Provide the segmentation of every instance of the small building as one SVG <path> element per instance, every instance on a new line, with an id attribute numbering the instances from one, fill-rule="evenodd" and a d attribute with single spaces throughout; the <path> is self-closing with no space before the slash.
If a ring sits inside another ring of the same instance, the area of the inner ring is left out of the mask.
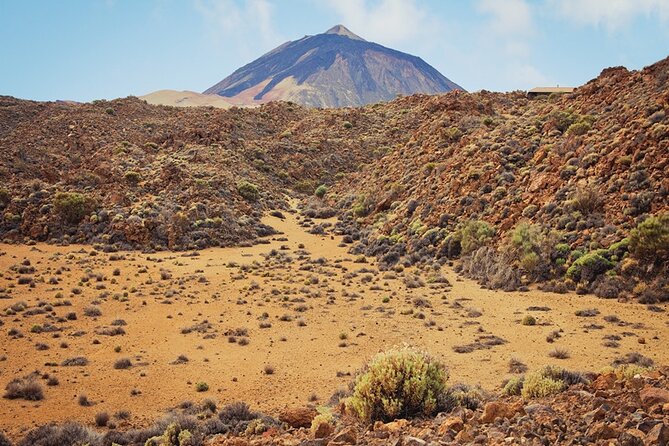
<path id="1" fill-rule="evenodd" d="M 575 87 L 561 87 L 537 87 L 530 90 L 527 93 L 528 98 L 535 98 L 544 96 L 548 96 L 552 94 L 563 94 L 572 93 L 575 89 Z"/>

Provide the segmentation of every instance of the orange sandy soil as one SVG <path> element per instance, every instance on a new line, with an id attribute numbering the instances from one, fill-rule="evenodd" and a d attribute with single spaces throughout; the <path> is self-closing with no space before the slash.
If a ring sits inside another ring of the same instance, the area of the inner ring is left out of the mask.
<path id="1" fill-rule="evenodd" d="M 271 216 L 265 221 L 284 233 L 270 239 L 270 243 L 251 247 L 206 249 L 194 258 L 170 251 L 155 254 L 121 253 L 126 259 L 110 261 L 110 254 L 91 255 L 91 246 L 0 245 L 0 320 L 4 323 L 0 332 L 0 386 L 36 370 L 59 378 L 60 385 L 48 387 L 43 379 L 44 401 L 0 400 L 0 430 L 19 437 L 25 429 L 51 421 L 74 419 L 91 425 L 96 412 L 127 410 L 133 415 L 127 425 L 143 426 L 186 399 L 196 401 L 208 397 L 223 403 L 240 400 L 271 414 L 286 406 L 305 405 L 313 393 L 324 404 L 337 389 L 346 387 L 351 378 L 336 372 L 354 373 L 372 354 L 405 342 L 423 347 L 450 365 L 451 382 L 479 383 L 486 389 L 496 389 L 507 375 L 509 358 L 519 358 L 532 369 L 550 363 L 577 370 L 599 370 L 624 353 L 637 351 L 661 363 L 669 357 L 667 313 L 650 312 L 642 305 L 597 299 L 592 296 L 560 295 L 540 292 L 508 293 L 481 289 L 475 282 L 460 279 L 448 266 L 441 269 L 453 286 L 427 282 L 428 274 L 411 268 L 399 273 L 377 272 L 373 259 L 358 264 L 336 237 L 307 234 L 295 214 L 287 214 L 285 221 Z M 509 343 L 467 353 L 455 353 L 452 347 L 471 343 L 483 334 L 500 336 Z M 20 274 L 10 268 L 29 258 L 34 269 L 35 287 L 17 284 Z M 51 303 L 69 300 L 73 306 L 54 306 L 51 314 L 24 315 L 41 301 Z M 117 319 L 126 320 L 125 335 L 111 336 L 95 333 Z M 249 345 L 228 342 L 226 330 L 247 327 Z M 47 323 L 63 328 L 56 339 L 53 333 L 31 334 L 32 325 Z M 82 368 L 53 365 L 75 356 L 85 356 L 91 362 Z M 424 278 L 425 287 L 406 289 L 403 276 L 415 273 Z M 6 317 L 5 309 L 21 300 L 28 304 L 28 310 Z M 560 360 L 547 356 L 554 347 L 566 348 L 572 357 Z M 604 335 L 621 335 L 619 348 L 603 347 Z M 206 333 L 181 331 L 205 320 L 212 324 Z M 576 317 L 575 310 L 597 307 L 601 313 L 594 317 Z M 97 300 L 102 316 L 86 317 L 83 310 Z M 291 263 L 265 256 L 272 248 L 293 258 Z M 134 365 L 126 370 L 114 370 L 115 360 L 128 357 Z M 519 323 L 525 314 L 534 314 L 539 324 L 525 327 Z M 545 342 L 549 332 L 562 329 L 562 337 L 552 344 Z M 428 300 L 432 307 L 417 308 L 413 303 L 417 296 Z M 269 313 L 270 328 L 259 328 L 262 313 Z M 210 391 L 197 393 L 194 383 L 206 381 Z M 94 404 L 83 408 L 77 401 L 85 393 Z M 68 312 L 76 312 L 77 320 L 58 323 Z M 616 315 L 624 324 L 605 322 L 605 315 Z M 14 327 L 25 336 L 16 340 L 7 334 Z M 552 310 L 527 312 L 529 306 L 547 306 Z M 180 354 L 188 357 L 187 364 L 172 365 Z M 262 371 L 267 363 L 276 369 L 271 376 Z M 101 275 L 82 284 L 80 280 L 91 273 Z M 49 350 L 37 351 L 37 342 L 48 344 Z M 298 244 L 304 244 L 307 253 L 299 254 Z M 350 275 L 364 267 L 372 272 Z M 51 277 L 59 277 L 59 284 L 48 284 Z M 280 321 L 282 315 L 291 315 L 292 321 Z M 470 310 L 477 309 L 482 315 L 474 318 Z M 142 393 L 131 397 L 133 388 Z M 161 269 L 172 277 L 161 277 Z M 594 323 L 602 328 L 585 328 Z M 413 308 L 413 315 L 401 313 Z M 414 316 L 422 311 L 424 320 Z M 76 286 L 83 292 L 71 293 Z"/>

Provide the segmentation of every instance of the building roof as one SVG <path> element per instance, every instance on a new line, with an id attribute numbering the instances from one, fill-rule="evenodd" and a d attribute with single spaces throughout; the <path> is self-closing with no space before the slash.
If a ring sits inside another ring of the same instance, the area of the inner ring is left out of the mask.
<path id="1" fill-rule="evenodd" d="M 528 93 L 570 93 L 574 91 L 576 87 L 537 87 L 528 91 Z"/>

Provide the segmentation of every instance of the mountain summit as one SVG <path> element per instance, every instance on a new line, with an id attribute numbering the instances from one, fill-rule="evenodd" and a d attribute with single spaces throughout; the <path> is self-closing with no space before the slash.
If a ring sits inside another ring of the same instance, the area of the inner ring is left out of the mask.
<path id="1" fill-rule="evenodd" d="M 418 93 L 436 94 L 462 88 L 448 79 L 420 58 L 367 41 L 352 32 L 342 25 L 337 25 L 324 33 L 285 43 L 236 71 L 203 93 L 222 96 L 237 104 L 255 104 L 278 100 L 292 101 L 303 105 L 315 107 L 333 107 L 358 106 L 376 102 L 392 100 L 398 95 L 408 95 Z"/>

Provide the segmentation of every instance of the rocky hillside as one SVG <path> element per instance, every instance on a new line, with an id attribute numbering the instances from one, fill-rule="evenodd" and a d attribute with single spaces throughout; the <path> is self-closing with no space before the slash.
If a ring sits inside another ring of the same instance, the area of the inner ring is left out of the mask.
<path id="1" fill-rule="evenodd" d="M 341 216 L 338 231 L 355 251 L 381 257 L 384 267 L 459 259 L 458 269 L 492 288 L 523 289 L 534 281 L 553 291 L 593 292 L 604 298 L 636 297 L 647 303 L 669 300 L 667 269 L 669 261 L 669 119 L 669 59 L 637 72 L 612 67 L 572 94 L 529 101 L 522 93 L 452 92 L 440 96 L 415 95 L 384 103 L 349 109 L 306 109 L 292 103 L 270 103 L 256 109 L 173 108 L 149 105 L 135 98 L 89 104 L 37 103 L 4 97 L 0 102 L 0 205 L 3 216 L 0 233 L 5 240 L 71 241 L 98 243 L 107 250 L 129 247 L 148 249 L 188 249 L 245 242 L 272 231 L 259 222 L 263 212 L 285 208 L 287 194 L 317 194 L 305 208 L 309 216 Z"/>
<path id="2" fill-rule="evenodd" d="M 669 299 L 669 291 L 665 279 L 651 292 L 642 285 L 632 291 L 636 279 L 666 271 L 669 245 L 669 217 L 650 221 L 630 240 L 633 229 L 650 215 L 661 214 L 669 209 L 669 95 L 668 91 L 669 59 L 634 73 L 622 68 L 611 68 L 570 95 L 529 101 L 522 93 L 503 94 L 455 92 L 441 96 L 408 98 L 404 112 L 421 123 L 407 142 L 339 183 L 331 195 L 347 216 L 339 230 L 358 243 L 354 250 L 380 256 L 389 267 L 398 263 L 411 264 L 425 260 L 463 258 L 462 271 L 489 286 L 516 290 L 533 281 L 558 280 L 545 285 L 553 290 L 593 291 L 605 298 L 617 298 L 631 292 L 649 301 Z M 644 233 L 654 232 L 660 243 L 642 246 Z M 637 256 L 626 257 L 631 248 Z"/>
<path id="3" fill-rule="evenodd" d="M 312 112 L 293 104 L 275 103 L 258 108 L 229 110 L 151 106 L 135 98 L 87 104 L 39 103 L 4 97 L 0 99 L 0 209 L 2 213 L 0 236 L 7 241 L 96 242 L 108 250 L 131 247 L 145 249 L 189 249 L 241 243 L 272 231 L 258 221 L 265 211 L 285 208 L 286 188 L 311 194 L 319 184 L 329 183 L 381 155 L 391 141 L 401 141 L 405 137 L 385 124 L 385 115 L 364 110 L 335 110 Z"/>
<path id="4" fill-rule="evenodd" d="M 292 101 L 306 106 L 319 107 L 333 107 L 358 106 L 381 101 L 389 101 L 400 95 L 409 95 L 417 93 L 436 94 L 461 88 L 418 57 L 387 48 L 364 40 L 341 25 L 337 25 L 324 33 L 285 43 L 235 72 L 203 93 L 210 95 L 218 95 L 229 99 L 232 103 L 248 105 L 276 100 Z"/>

